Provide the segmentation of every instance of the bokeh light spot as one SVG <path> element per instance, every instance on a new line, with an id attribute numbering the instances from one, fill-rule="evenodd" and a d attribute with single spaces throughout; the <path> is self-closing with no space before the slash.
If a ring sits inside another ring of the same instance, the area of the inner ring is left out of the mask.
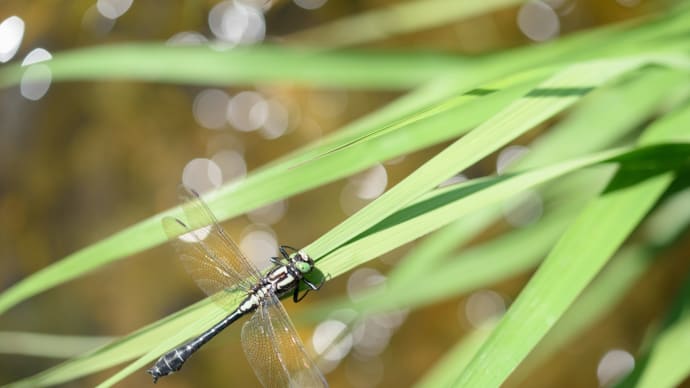
<path id="1" fill-rule="evenodd" d="M 27 99 L 35 101 L 41 99 L 47 92 L 50 86 L 52 79 L 52 73 L 49 67 L 43 64 L 30 65 L 24 72 L 20 84 L 20 94 Z"/>
<path id="2" fill-rule="evenodd" d="M 246 254 L 249 260 L 251 260 L 259 269 L 263 270 L 271 266 L 270 258 L 277 256 L 278 252 L 277 245 L 277 239 L 272 229 L 265 226 L 251 225 L 244 230 L 240 242 L 241 251 Z"/>
<path id="3" fill-rule="evenodd" d="M 224 1 L 215 5 L 209 13 L 208 22 L 210 29 L 217 39 L 227 44 L 233 45 L 240 44 L 251 44 L 263 40 L 265 33 L 265 22 L 263 13 L 259 8 L 247 3 L 231 1 Z"/>
<path id="4" fill-rule="evenodd" d="M 490 290 L 481 290 L 470 295 L 464 305 L 464 316 L 471 325 L 478 328 L 488 321 L 499 317 L 506 312 L 506 304 L 504 298 L 499 294 Z"/>
<path id="5" fill-rule="evenodd" d="M 381 195 L 384 192 L 388 182 L 387 172 L 384 166 L 379 163 L 366 170 L 351 177 L 341 193 L 340 198 L 341 208 L 348 214 L 352 214 L 361 208 L 367 203 Z"/>
<path id="6" fill-rule="evenodd" d="M 439 188 L 450 186 L 464 182 L 468 180 L 468 178 L 463 174 L 457 174 L 438 185 Z"/>
<path id="7" fill-rule="evenodd" d="M 222 173 L 219 166 L 212 160 L 205 158 L 196 158 L 187 163 L 182 172 L 182 182 L 185 186 L 190 188 L 199 193 L 203 193 L 218 187 L 222 184 Z"/>
<path id="8" fill-rule="evenodd" d="M 26 66 L 46 61 L 52 59 L 52 55 L 46 50 L 42 48 L 36 48 L 27 54 L 22 62 L 22 66 Z"/>
<path id="9" fill-rule="evenodd" d="M 134 0 L 98 0 L 96 4 L 96 8 L 100 14 L 109 19 L 116 19 L 123 15 L 131 6 Z"/>
<path id="10" fill-rule="evenodd" d="M 541 195 L 537 191 L 530 190 L 518 194 L 506 203 L 503 208 L 503 213 L 505 218 L 508 223 L 515 227 L 523 227 L 532 224 L 540 219 L 543 213 L 543 200 Z"/>
<path id="11" fill-rule="evenodd" d="M 609 386 L 615 383 L 632 371 L 635 365 L 635 359 L 630 353 L 624 350 L 614 349 L 607 352 L 600 360 L 597 369 L 597 376 L 601 387 L 602 386 Z"/>
<path id="12" fill-rule="evenodd" d="M 246 176 L 247 168 L 243 155 L 239 152 L 234 150 L 222 150 L 213 155 L 212 159 L 219 167 L 221 169 L 223 182 L 233 182 L 241 180 Z"/>
<path id="13" fill-rule="evenodd" d="M 386 280 L 386 276 L 374 269 L 370 268 L 359 268 L 350 275 L 347 281 L 347 293 L 350 299 L 354 301 L 358 300 L 370 289 L 384 284 Z"/>
<path id="14" fill-rule="evenodd" d="M 358 197 L 364 199 L 374 199 L 381 195 L 384 192 L 387 185 L 387 172 L 385 168 L 382 164 L 377 164 L 363 172 L 354 176 L 350 180 L 357 188 L 356 192 Z"/>
<path id="15" fill-rule="evenodd" d="M 328 0 L 294 0 L 294 3 L 298 6 L 304 9 L 311 10 L 317 9 L 323 6 L 327 1 Z"/>
<path id="16" fill-rule="evenodd" d="M 21 18 L 17 16 L 11 16 L 0 23 L 0 62 L 4 63 L 12 59 L 20 46 L 24 34 L 25 24 Z"/>
<path id="17" fill-rule="evenodd" d="M 167 43 L 171 45 L 196 45 L 208 42 L 208 40 L 205 36 L 200 33 L 193 31 L 183 31 L 177 33 L 168 39 Z"/>
<path id="18" fill-rule="evenodd" d="M 512 145 L 505 148 L 499 153 L 496 164 L 496 170 L 497 174 L 501 175 L 511 166 L 523 157 L 529 150 L 529 148 L 524 146 L 518 145 Z"/>
<path id="19" fill-rule="evenodd" d="M 316 328 L 312 337 L 312 345 L 317 354 L 326 360 L 331 361 L 339 361 L 348 354 L 352 346 L 352 335 L 348 333 L 346 335 L 347 325 L 340 321 L 331 319 L 321 322 Z"/>
<path id="20" fill-rule="evenodd" d="M 178 239 L 184 242 L 189 243 L 196 243 L 205 240 L 209 235 L 211 230 L 211 226 L 206 226 L 178 236 Z"/>
<path id="21" fill-rule="evenodd" d="M 259 120 L 262 124 L 260 132 L 264 138 L 271 139 L 275 139 L 283 135 L 287 130 L 289 126 L 289 116 L 287 108 L 281 103 L 274 99 L 261 102 L 255 105 L 252 110 L 257 110 L 260 112 L 251 112 L 254 114 L 259 114 L 260 116 Z"/>
<path id="22" fill-rule="evenodd" d="M 556 37 L 560 31 L 560 20 L 553 8 L 541 1 L 530 1 L 522 6 L 519 11 L 517 21 L 519 29 L 530 39 L 539 42 L 545 41 Z"/>
<path id="23" fill-rule="evenodd" d="M 226 125 L 226 110 L 229 100 L 229 96 L 224 91 L 216 89 L 205 89 L 198 93 L 195 98 L 193 104 L 193 114 L 196 121 L 203 127 L 211 129 L 219 129 Z"/>
<path id="24" fill-rule="evenodd" d="M 259 93 L 251 91 L 244 91 L 234 96 L 230 101 L 227 107 L 226 117 L 232 126 L 238 130 L 246 132 L 253 131 L 257 129 L 263 124 L 262 117 L 251 113 L 255 106 L 264 102 L 264 97 Z"/>
<path id="25" fill-rule="evenodd" d="M 285 214 L 287 209 L 287 205 L 285 200 L 281 200 L 254 210 L 250 211 L 247 215 L 250 220 L 255 223 L 271 225 L 276 223 L 282 219 Z"/>

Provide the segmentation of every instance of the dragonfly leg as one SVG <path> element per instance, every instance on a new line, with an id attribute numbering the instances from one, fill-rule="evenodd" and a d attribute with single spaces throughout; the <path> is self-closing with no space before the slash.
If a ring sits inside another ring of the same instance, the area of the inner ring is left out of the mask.
<path id="1" fill-rule="evenodd" d="M 321 288 L 324 284 L 326 280 L 324 279 L 322 279 L 320 283 L 317 285 L 306 279 L 306 277 L 301 280 L 312 290 L 317 291 L 321 289 Z"/>
<path id="2" fill-rule="evenodd" d="M 299 294 L 299 287 L 295 287 L 295 289 L 293 295 L 293 302 L 296 303 L 300 302 L 306 296 L 310 290 L 311 289 L 307 289 L 300 297 Z"/>
<path id="3" fill-rule="evenodd" d="M 287 259 L 291 258 L 290 257 L 289 252 L 288 254 L 287 249 L 289 249 L 293 251 L 294 252 L 298 252 L 298 250 L 297 249 L 290 246 L 285 245 L 281 245 L 279 249 L 282 255 Z"/>
<path id="4" fill-rule="evenodd" d="M 272 264 L 277 265 L 283 265 L 280 258 L 278 257 L 272 257 L 269 259 Z"/>
<path id="5" fill-rule="evenodd" d="M 326 280 L 327 279 L 322 279 L 322 281 L 317 285 L 305 278 L 300 279 L 308 286 L 308 288 L 300 297 L 299 294 L 299 287 L 296 287 L 294 292 L 293 295 L 293 301 L 296 303 L 301 301 L 308 293 L 311 290 L 317 291 L 321 289 L 321 287 L 325 284 Z"/>

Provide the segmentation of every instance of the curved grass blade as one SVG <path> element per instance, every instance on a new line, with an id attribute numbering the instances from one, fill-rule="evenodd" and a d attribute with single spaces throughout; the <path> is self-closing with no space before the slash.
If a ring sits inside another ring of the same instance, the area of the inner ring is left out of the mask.
<path id="1" fill-rule="evenodd" d="M 690 282 L 686 282 L 684 289 L 678 299 L 674 319 L 667 323 L 662 333 L 658 335 L 652 348 L 640 364 L 642 375 L 635 386 L 640 387 L 676 387 L 682 385 L 690 373 L 690 366 L 687 360 L 687 355 L 686 351 L 690 345 L 690 318 L 687 312 L 690 307 Z"/>
<path id="2" fill-rule="evenodd" d="M 489 67 L 496 77 L 534 67 L 535 62 L 544 65 L 578 61 L 606 56 L 638 53 L 642 51 L 657 50 L 673 42 L 671 38 L 687 33 L 689 13 L 687 9 L 677 7 L 656 20 L 642 25 L 608 27 L 564 38 L 556 44 L 529 47 L 501 54 L 481 63 L 458 56 L 418 52 L 402 53 L 388 53 L 344 51 L 325 51 L 306 48 L 295 49 L 268 45 L 235 48 L 223 50 L 209 46 L 174 46 L 158 43 L 131 43 L 79 49 L 57 54 L 49 61 L 40 63 L 50 69 L 52 81 L 120 79 L 212 85 L 226 84 L 279 82 L 300 83 L 324 87 L 350 88 L 405 89 L 412 88 L 446 75 L 459 74 L 466 76 L 468 69 L 481 69 Z M 0 68 L 0 88 L 18 84 L 24 74 L 24 68 L 17 63 Z M 491 0 L 474 6 L 452 1 L 462 8 L 480 10 L 485 7 L 498 7 L 517 0 Z"/>
<path id="3" fill-rule="evenodd" d="M 454 386 L 472 386 L 499 387 L 545 334 L 553 326 L 582 290 L 599 271 L 673 180 L 673 173 L 664 173 L 644 180 L 626 173 L 619 173 L 610 190 L 590 204 L 565 233 L 498 325 L 496 329 L 455 382 Z M 618 181 L 632 179 L 637 183 L 616 189 Z"/>
<path id="4" fill-rule="evenodd" d="M 409 282 L 387 282 L 385 287 L 371 290 L 358 297 L 356 303 L 347 298 L 323 301 L 310 306 L 308 311 L 302 313 L 312 320 L 322 319 L 334 310 L 347 309 L 365 315 L 397 310 L 401 308 L 412 309 L 431 304 L 447 298 L 489 285 L 524 272 L 537 265 L 561 234 L 576 211 L 582 207 L 582 200 L 562 205 L 563 207 L 545 215 L 537 224 L 507 234 L 475 247 L 471 247 L 458 254 L 448 254 L 435 270 L 426 269 L 418 274 L 426 281 L 424 288 L 411 288 Z"/>
<path id="5" fill-rule="evenodd" d="M 522 170 L 536 167 L 603 149 L 621 139 L 630 132 L 637 129 L 657 111 L 667 96 L 676 94 L 688 80 L 687 72 L 652 67 L 643 69 L 609 87 L 594 92 L 582 100 L 564 120 L 536 139 L 527 153 L 508 168 L 508 172 Z M 486 209 L 479 214 L 473 214 L 434 233 L 416 245 L 388 274 L 387 287 L 390 291 L 393 283 L 403 283 L 408 280 L 416 280 L 416 275 L 434 267 L 453 250 L 463 245 L 485 228 L 497 221 L 503 212 L 497 207 L 493 209 Z M 580 177 L 565 177 L 545 190 L 545 201 L 552 192 L 555 199 L 581 191 L 600 179 L 596 176 Z"/>
<path id="6" fill-rule="evenodd" d="M 351 258 L 356 254 L 365 253 L 369 260 L 379 256 L 381 249 L 391 249 L 401 245 L 408 241 L 404 238 L 400 239 L 401 235 L 409 236 L 408 231 L 422 235 L 434 228 L 427 228 L 429 223 L 444 222 L 450 217 L 462 217 L 464 213 L 454 209 L 463 209 L 471 205 L 461 202 L 468 201 L 472 202 L 470 196 L 430 212 L 412 219 L 400 225 L 405 228 L 397 228 L 398 225 L 383 230 L 387 233 L 379 232 L 356 241 L 333 253 Z M 597 163 L 617 160 L 616 158 L 627 160 L 634 159 L 633 155 L 654 161 L 654 155 L 664 154 L 666 155 L 675 154 L 680 162 L 687 166 L 690 162 L 687 157 L 690 150 L 690 144 L 679 147 L 674 145 L 653 147 L 654 153 L 643 150 L 639 150 L 628 153 L 619 151 L 600 153 L 597 157 L 583 158 L 558 165 L 559 173 L 554 175 L 548 168 L 540 169 L 534 174 L 541 175 L 541 179 L 547 180 L 578 169 Z M 541 180 L 535 180 L 535 176 L 529 176 L 528 172 L 512 178 L 512 185 L 487 188 L 483 195 L 489 198 L 489 204 L 501 197 L 508 198 L 521 188 L 541 183 Z M 321 271 L 337 277 L 341 272 L 333 272 L 329 270 L 328 261 L 324 259 L 320 265 Z M 378 234 L 378 238 L 369 240 L 367 244 L 358 245 L 357 243 Z M 413 305 L 415 300 L 408 294 L 408 298 L 400 298 Z M 476 198 L 480 204 L 485 205 L 477 194 Z M 495 199 L 491 193 L 495 193 L 499 198 Z M 343 272 L 349 269 L 338 268 Z M 395 247 L 387 246 L 390 242 Z M 410 215 L 399 217 L 405 219 Z M 443 283 L 449 283 L 446 278 Z M 401 303 L 396 306 L 405 305 L 405 303 Z M 416 213 L 413 209 L 412 213 Z"/>
<path id="7" fill-rule="evenodd" d="M 210 297 L 195 304 L 102 347 L 57 365 L 33 376 L 18 381 L 8 385 L 8 387 L 30 387 L 56 385 L 77 379 L 86 375 L 109 368 L 138 356 L 143 356 L 137 361 L 138 366 L 122 376 L 122 378 L 136 370 L 147 365 L 163 353 L 181 342 L 202 332 L 217 322 L 220 317 L 224 316 L 228 313 L 219 307 Z M 240 299 L 239 295 L 235 295 L 235 305 Z"/>
<path id="8" fill-rule="evenodd" d="M 483 96 L 467 96 L 467 103 L 438 116 L 418 121 L 411 120 L 409 124 L 384 136 L 376 137 L 345 152 L 334 153 L 316 163 L 307 163 L 294 168 L 290 168 L 304 159 L 313 157 L 312 151 L 299 152 L 277 165 L 259 170 L 237 185 L 225 186 L 205 198 L 214 213 L 221 221 L 272 202 L 335 180 L 366 168 L 378 162 L 420 149 L 463 133 L 530 88 L 530 84 L 520 84 L 502 91 Z M 180 217 L 181 210 L 176 208 L 151 217 L 70 255 L 26 278 L 0 294 L 0 313 L 31 296 L 102 266 L 110 262 L 144 250 L 159 244 L 167 239 L 160 227 L 161 219 L 167 216 Z M 359 131 L 368 128 L 366 123 L 355 128 Z M 392 117 L 391 111 L 385 111 L 383 116 Z M 278 185 L 282 190 L 274 190 Z M 372 117 L 369 122 L 377 121 Z"/>
<path id="9" fill-rule="evenodd" d="M 331 230 L 305 249 L 313 257 L 320 257 L 355 237 L 358 232 L 369 228 L 394 212 L 476 162 L 543 121 L 567 108 L 589 91 L 627 72 L 649 63 L 650 57 L 641 56 L 633 58 L 610 61 L 599 61 L 574 65 L 565 69 L 546 81 L 526 96 L 515 102 L 493 117 L 445 149 L 377 199 Z M 687 62 L 687 58 L 673 56 L 666 59 L 673 61 Z M 663 56 L 653 60 L 662 60 Z"/>
<path id="10" fill-rule="evenodd" d="M 492 0 L 480 2 L 460 2 L 452 0 L 415 0 L 392 5 L 359 14 L 289 35 L 285 38 L 292 43 L 305 44 L 311 46 L 326 45 L 330 48 L 364 43 L 376 40 L 384 39 L 397 35 L 434 27 L 454 21 L 479 15 L 523 3 L 526 0 Z"/>
<path id="11" fill-rule="evenodd" d="M 453 378 L 458 369 L 463 369 L 470 361 L 472 357 L 490 334 L 495 327 L 496 321 L 489 321 L 484 324 L 466 336 L 459 342 L 438 362 L 434 366 L 423 378 L 414 385 L 415 388 L 424 388 L 451 387 L 453 383 Z"/>
<path id="12" fill-rule="evenodd" d="M 664 172 L 654 171 L 654 165 L 633 163 L 620 170 L 603 195 L 591 202 L 564 234 L 469 365 L 458 376 L 455 386 L 500 386 L 553 326 L 633 230 L 669 186 L 675 176 L 674 171 Z M 690 120 L 690 107 L 685 107 L 648 128 L 641 138 L 641 144 L 649 144 L 670 139 L 688 142 L 690 137 L 687 125 Z M 687 156 L 681 164 L 682 168 L 687 169 Z"/>
<path id="13" fill-rule="evenodd" d="M 363 263 L 424 235 L 470 213 L 512 197 L 517 193 L 562 176 L 596 164 L 608 162 L 619 162 L 643 165 L 662 156 L 668 157 L 669 161 L 655 171 L 662 172 L 690 164 L 689 156 L 690 144 L 671 144 L 648 147 L 643 147 L 635 150 L 623 149 L 609 150 L 515 175 L 478 180 L 438 190 L 391 216 L 378 225 L 363 233 L 356 239 L 323 257 L 318 266 L 322 272 L 337 276 Z"/>
<path id="14" fill-rule="evenodd" d="M 393 142 L 385 135 L 364 144 L 374 144 L 378 141 L 380 146 L 360 149 L 361 154 L 354 152 L 340 152 L 333 155 L 334 159 L 328 161 L 322 160 L 302 169 L 288 169 L 293 165 L 286 163 L 253 174 L 239 186 L 226 186 L 215 194 L 209 201 L 212 208 L 222 220 L 276 200 L 363 169 L 379 160 L 398 155 L 448 137 L 449 135 L 436 136 L 437 132 L 428 130 L 416 134 L 417 138 L 408 137 L 408 141 Z M 21 281 L 0 295 L 0 313 L 23 300 L 42 291 L 118 259 L 156 245 L 165 240 L 158 227 L 161 217 L 175 213 L 170 211 L 143 221 L 108 238 L 72 254 L 52 266 L 48 267 Z M 448 87 L 426 90 L 421 97 L 407 100 L 381 116 L 391 118 L 397 109 L 409 109 L 398 114 L 397 118 L 409 112 L 411 107 L 418 111 L 419 106 L 413 106 L 413 102 L 432 101 L 435 91 L 437 97 L 448 95 Z M 457 123 L 449 123 L 439 119 L 434 125 L 443 133 L 457 133 L 468 128 L 458 127 Z M 484 66 L 482 73 L 485 77 L 508 72 L 505 66 Z M 593 74 L 580 74 L 583 82 L 588 83 L 588 75 L 595 77 L 594 82 L 608 72 L 593 68 Z M 672 20 L 671 27 L 664 28 L 665 32 L 673 31 L 681 24 L 676 20 Z M 320 246 L 315 248 L 323 254 L 336 246 Z M 333 241 L 343 243 L 351 237 L 344 234 Z M 616 61 L 602 64 L 602 68 L 612 70 Z M 517 135 L 532 123 L 524 123 L 513 135 Z M 384 213 L 373 215 L 369 223 L 384 217 Z M 663 60 L 663 57 L 650 57 L 646 61 Z M 271 190 L 275 185 L 281 185 L 281 191 Z M 470 158 L 463 161 L 464 165 L 474 160 Z M 460 114 L 456 119 L 462 121 L 466 119 Z M 549 111 L 553 115 L 561 107 Z M 464 111 L 474 118 L 472 111 Z M 437 167 L 433 164 L 426 167 L 430 169 Z M 334 230 L 333 234 L 339 234 L 343 231 Z M 489 111 L 497 106 L 488 106 Z M 527 66 L 522 61 L 520 66 Z"/>
<path id="15" fill-rule="evenodd" d="M 688 313 L 690 306 L 690 281 L 686 280 L 676 299 L 669 310 L 659 329 L 654 329 L 650 339 L 644 347 L 632 373 L 616 386 L 618 387 L 673 387 L 681 385 L 690 373 L 690 364 L 684 354 L 689 339 L 688 332 Z M 686 188 L 672 197 L 664 203 L 663 207 L 658 210 L 655 218 L 650 221 L 645 233 L 652 242 L 646 250 L 656 254 L 659 248 L 688 233 L 688 225 L 690 218 L 690 188 Z"/>
<path id="16" fill-rule="evenodd" d="M 515 192 L 598 163 L 614 162 L 619 158 L 626 157 L 630 160 L 641 157 L 653 159 L 659 154 L 675 154 L 685 158 L 690 152 L 690 144 L 686 147 L 660 146 L 651 148 L 657 153 L 619 150 L 604 152 L 509 177 L 503 177 L 488 188 L 465 197 L 461 192 L 469 190 L 461 185 L 457 187 L 440 189 L 441 193 L 446 194 L 452 189 L 461 191 L 454 196 L 443 195 L 439 197 L 445 202 L 436 203 L 437 209 L 411 219 L 410 214 L 420 214 L 414 208 L 396 218 L 406 221 L 396 226 L 392 226 L 351 243 L 332 253 L 321 262 L 319 269 L 336 277 L 361 262 L 373 259 L 382 253 L 375 248 L 385 243 L 384 250 L 389 250 L 431 231 L 435 222 L 448 223 L 470 212 L 512 196 Z M 100 370 L 141 355 L 145 355 L 107 380 L 107 384 L 113 384 L 149 363 L 166 350 L 211 326 L 225 312 L 208 299 L 147 327 L 95 352 L 57 366 L 37 375 L 18 382 L 19 386 L 31 386 L 57 384 Z M 429 195 L 415 204 L 420 205 L 434 196 Z M 351 263 L 344 260 L 356 256 L 357 261 Z M 479 184 L 471 181 L 464 186 Z M 239 296 L 235 295 L 235 303 L 239 302 Z M 483 187 L 487 182 L 478 182 Z M 369 239 L 366 244 L 359 241 Z"/>
<path id="17" fill-rule="evenodd" d="M 650 216 L 641 227 L 643 239 L 625 247 L 621 251 L 568 310 L 563 317 L 512 376 L 510 381 L 518 384 L 526 378 L 530 371 L 564 345 L 611 311 L 615 306 L 635 284 L 638 279 L 653 265 L 657 256 L 680 239 L 690 223 L 690 188 L 685 190 L 664 201 Z M 667 370 L 662 374 L 669 376 L 674 374 Z"/>
<path id="18" fill-rule="evenodd" d="M 440 54 L 427 53 L 323 52 L 311 49 L 296 49 L 267 45 L 233 48 L 229 50 L 220 50 L 209 45 L 189 46 L 174 46 L 161 43 L 125 43 L 77 49 L 56 54 L 51 60 L 41 63 L 49 67 L 53 81 L 96 80 L 136 80 L 201 85 L 210 85 L 287 82 L 326 87 L 361 89 L 408 89 L 429 81 L 440 75 L 463 68 L 472 62 L 462 57 Z M 0 68 L 0 88 L 18 84 L 26 67 L 14 64 Z"/>
<path id="19" fill-rule="evenodd" d="M 687 228 L 690 217 L 690 189 L 685 191 L 664 202 L 643 224 L 644 240 L 627 247 L 620 252 L 574 303 L 544 339 L 509 378 L 508 385 L 515 386 L 523 385 L 531 371 L 543 361 L 552 355 L 567 342 L 571 340 L 604 316 L 616 305 L 635 284 L 637 280 L 653 263 L 653 258 L 677 240 Z M 475 354 L 479 347 L 476 343 L 480 335 L 482 343 L 490 334 L 480 328 L 481 333 L 477 332 L 470 334 L 471 338 L 461 339 L 455 347 L 421 379 L 417 386 L 450 386 L 458 369 L 467 364 L 467 353 Z"/>
<path id="20" fill-rule="evenodd" d="M 112 337 L 77 336 L 55 335 L 40 333 L 20 332 L 0 332 L 0 353 L 52 358 L 68 358 L 76 356 L 94 348 L 99 347 L 113 340 Z"/>

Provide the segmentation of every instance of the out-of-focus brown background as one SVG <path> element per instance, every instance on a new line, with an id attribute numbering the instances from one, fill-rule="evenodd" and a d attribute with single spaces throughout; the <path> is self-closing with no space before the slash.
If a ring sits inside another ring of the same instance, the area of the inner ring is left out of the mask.
<path id="1" fill-rule="evenodd" d="M 176 190 L 186 170 L 207 166 L 211 159 L 226 182 L 316 139 L 394 99 L 400 92 L 384 91 L 317 90 L 293 85 L 182 86 L 128 81 L 53 83 L 45 95 L 34 101 L 23 96 L 18 86 L 0 91 L 0 291 L 67 255 L 177 203 Z M 164 246 L 144 252 L 21 303 L 0 317 L 0 330 L 77 335 L 122 336 L 204 297 L 176 260 L 171 249 Z M 214 39 L 208 16 L 214 7 L 232 2 L 204 1 L 135 1 L 120 17 L 108 18 L 95 1 L 41 1 L 5 0 L 0 3 L 0 22 L 15 14 L 25 22 L 25 32 L 15 61 L 39 46 L 53 53 L 74 48 L 126 41 L 166 41 L 186 30 Z M 370 48 L 418 49 L 475 54 L 551 39 L 583 29 L 627 19 L 655 9 L 645 1 L 562 1 L 538 4 L 505 10 L 369 44 Z M 441 145 L 376 167 L 355 178 L 336 182 L 297 196 L 253 214 L 223 223 L 251 255 L 260 256 L 270 252 L 266 240 L 303 247 L 399 180 L 440 149 Z M 327 376 L 333 387 L 407 386 L 420 378 L 471 326 L 463 314 L 466 298 L 458 298 L 412 312 L 390 339 L 388 346 L 374 358 L 365 360 L 349 355 Z M 593 386 L 597 384 L 597 366 L 602 356 L 611 349 L 624 349 L 635 353 L 649 320 L 667 307 L 657 303 L 677 291 L 667 272 L 684 273 L 673 258 L 659 263 L 643 280 L 660 294 L 652 300 L 638 300 L 632 294 L 621 308 L 535 373 L 528 386 Z M 201 352 L 181 372 L 158 383 L 167 387 L 204 386 L 254 386 L 258 384 L 245 360 L 239 342 L 239 325 L 235 325 Z M 310 27 L 397 2 L 381 0 L 329 1 L 275 1 L 264 14 L 265 39 L 270 41 Z M 213 110 L 239 97 L 274 102 L 282 120 L 274 126 L 245 131 L 238 124 L 247 111 L 233 122 Z M 0 383 L 4 384 L 38 372 L 57 363 L 53 359 L 0 354 Z M 344 294 L 349 277 L 334 279 L 299 305 L 286 303 L 289 312 L 297 312 L 313 301 Z M 495 286 L 492 291 L 509 303 L 528 275 Z M 406 249 L 401 249 L 366 266 L 383 274 Z M 68 386 L 92 386 L 113 374 L 117 368 L 89 376 Z M 129 377 L 121 386 L 150 386 L 150 377 L 142 372 Z M 492 173 L 494 158 L 476 167 L 476 175 Z M 521 11 L 533 16 L 524 26 L 517 22 Z M 313 328 L 299 326 L 305 343 Z"/>

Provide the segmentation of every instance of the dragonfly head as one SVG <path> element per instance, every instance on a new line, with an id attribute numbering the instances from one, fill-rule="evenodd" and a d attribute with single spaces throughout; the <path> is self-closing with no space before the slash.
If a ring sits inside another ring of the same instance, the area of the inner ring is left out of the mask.
<path id="1" fill-rule="evenodd" d="M 292 257 L 294 267 L 302 274 L 306 274 L 310 272 L 314 267 L 314 262 L 305 252 L 300 250 Z"/>

